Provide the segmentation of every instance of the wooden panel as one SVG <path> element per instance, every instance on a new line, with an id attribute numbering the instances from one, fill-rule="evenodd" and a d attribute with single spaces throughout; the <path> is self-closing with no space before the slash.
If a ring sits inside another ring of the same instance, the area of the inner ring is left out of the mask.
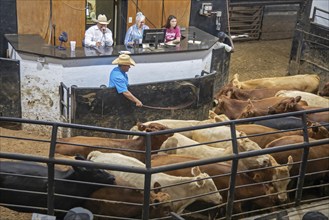
<path id="1" fill-rule="evenodd" d="M 84 37 L 85 27 L 85 0 L 72 0 L 68 1 L 58 0 L 52 0 L 52 23 L 56 25 L 56 45 L 59 45 L 58 37 L 62 31 L 68 32 L 69 40 L 77 40 L 77 46 L 81 46 Z M 50 31 L 52 27 L 49 27 L 50 7 L 50 0 L 17 0 L 17 12 L 18 30 L 18 34 L 39 34 L 43 37 L 48 44 Z M 50 38 L 53 40 L 53 37 Z"/>
<path id="2" fill-rule="evenodd" d="M 143 13 L 146 17 L 146 24 L 151 28 L 159 28 L 163 25 L 161 25 L 162 4 L 162 0 L 156 0 L 152 1 L 148 0 L 138 0 L 138 7 Z"/>
<path id="3" fill-rule="evenodd" d="M 53 0 L 53 23 L 56 24 L 56 45 L 59 45 L 58 37 L 62 31 L 68 32 L 68 40 L 74 40 L 77 42 L 77 46 L 82 46 L 82 41 L 84 37 L 85 29 L 85 0 L 72 0 L 68 1 L 58 0 Z M 70 46 L 68 42 L 66 46 Z"/>
<path id="4" fill-rule="evenodd" d="M 128 5 L 127 20 L 127 27 L 126 31 L 131 25 L 135 24 L 135 20 L 137 11 L 137 0 L 128 0 Z M 131 17 L 132 17 L 132 23 L 128 23 L 128 18 Z"/>
<path id="5" fill-rule="evenodd" d="M 176 16 L 177 20 L 179 26 L 184 27 L 188 27 L 189 25 L 190 14 L 191 6 L 191 1 L 189 0 L 180 0 L 179 3 L 179 8 L 178 6 L 178 2 L 175 0 L 164 0 L 164 7 L 163 20 L 162 25 L 165 25 L 167 19 L 169 15 L 173 15 Z"/>
<path id="6" fill-rule="evenodd" d="M 127 22 L 129 17 L 133 17 L 133 22 L 127 24 L 127 28 L 128 28 L 135 23 L 135 16 L 138 11 L 142 11 L 146 18 L 146 24 L 152 28 L 158 28 L 164 26 L 169 15 L 176 15 L 179 25 L 183 27 L 188 27 L 189 25 L 191 5 L 191 0 L 180 0 L 179 3 L 175 0 L 128 0 L 128 5 Z"/>
<path id="7" fill-rule="evenodd" d="M 18 34 L 40 34 L 44 39 L 46 36 L 48 27 L 49 15 L 50 1 L 40 0 L 28 0 L 30 1 L 22 0 L 17 0 L 17 16 Z"/>

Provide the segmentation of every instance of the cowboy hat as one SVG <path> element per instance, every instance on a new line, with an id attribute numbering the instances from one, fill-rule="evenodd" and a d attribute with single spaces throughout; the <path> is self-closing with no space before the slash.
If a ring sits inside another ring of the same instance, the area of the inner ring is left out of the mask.
<path id="1" fill-rule="evenodd" d="M 125 54 L 122 54 L 112 62 L 112 64 L 125 65 L 131 65 L 135 66 L 136 63 L 135 62 L 129 55 Z"/>
<path id="2" fill-rule="evenodd" d="M 111 21 L 111 19 L 109 20 L 108 21 L 106 15 L 102 14 L 99 14 L 98 17 L 98 19 L 93 19 L 93 21 L 101 24 L 105 24 L 108 25 Z"/>

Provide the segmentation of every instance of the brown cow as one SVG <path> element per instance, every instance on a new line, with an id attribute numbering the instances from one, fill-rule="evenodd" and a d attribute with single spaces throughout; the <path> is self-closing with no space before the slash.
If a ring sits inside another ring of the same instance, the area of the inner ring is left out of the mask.
<path id="1" fill-rule="evenodd" d="M 319 86 L 320 78 L 318 75 L 314 74 L 297 75 L 280 77 L 275 77 L 255 79 L 245 81 L 241 82 L 238 79 L 239 75 L 237 74 L 236 73 L 231 81 L 234 86 L 241 89 L 249 89 L 272 88 L 280 88 L 283 90 L 296 90 L 314 93 L 317 93 Z"/>
<path id="2" fill-rule="evenodd" d="M 298 96 L 294 98 L 292 97 L 288 97 L 273 105 L 269 107 L 268 112 L 270 114 L 276 114 L 288 112 L 301 111 L 305 110 L 322 109 L 318 107 L 306 106 L 304 106 L 300 104 L 301 100 L 301 96 Z M 327 112 L 323 112 L 313 113 L 307 114 L 307 118 L 311 121 L 322 122 L 329 122 L 329 112 L 325 111 Z"/>
<path id="3" fill-rule="evenodd" d="M 234 203 L 234 209 L 236 213 L 242 212 L 243 207 L 248 206 L 251 201 L 254 206 L 260 208 L 268 208 L 274 206 L 276 201 L 275 197 L 267 194 L 273 193 L 274 189 L 266 184 L 258 183 L 258 184 L 251 178 L 247 175 L 243 173 L 238 173 L 236 177 L 235 200 L 244 199 L 248 200 L 240 203 Z M 210 164 L 199 166 L 202 171 L 207 173 L 211 176 L 218 176 L 216 177 L 212 177 L 224 200 L 226 201 L 227 197 L 230 179 L 231 167 L 229 164 L 221 163 L 215 164 Z M 166 165 L 191 161 L 198 160 L 197 158 L 187 156 L 179 155 L 152 155 L 152 166 L 154 167 Z M 184 169 L 180 169 L 166 172 L 168 174 L 178 176 L 192 176 L 189 168 Z M 254 198 L 259 196 L 264 196 L 261 198 L 256 199 Z"/>
<path id="4" fill-rule="evenodd" d="M 222 96 L 217 100 L 215 99 L 214 101 L 216 105 L 214 109 L 212 110 L 217 114 L 225 114 L 228 118 L 233 119 L 237 119 L 245 108 L 249 103 L 248 101 L 230 99 L 226 96 Z M 267 98 L 259 100 L 255 100 L 254 99 L 253 104 L 257 109 L 264 110 L 278 102 L 279 102 L 285 98 L 283 97 L 270 97 L 272 98 Z"/>
<path id="5" fill-rule="evenodd" d="M 88 209 L 94 214 L 101 215 L 121 217 L 127 218 L 140 217 L 142 216 L 144 197 L 143 192 L 139 190 L 127 188 L 115 187 L 104 187 L 92 193 L 89 197 L 93 199 L 86 202 L 84 206 Z M 165 203 L 170 201 L 171 199 L 170 195 L 160 191 L 154 190 L 150 192 L 150 199 L 149 218 L 156 218 L 168 216 L 172 210 L 171 209 L 171 203 Z M 118 184 L 122 187 L 121 182 L 125 182 L 120 180 L 116 180 Z M 158 184 L 153 186 L 156 187 L 162 187 Z M 163 203 L 161 204 L 155 204 L 157 203 Z M 96 216 L 94 219 L 97 220 Z"/>
<path id="6" fill-rule="evenodd" d="M 213 98 L 217 99 L 222 95 L 224 95 L 232 99 L 245 100 L 249 100 L 247 99 L 253 100 L 257 100 L 272 97 L 274 97 L 277 92 L 281 90 L 280 88 L 274 88 L 254 89 L 240 89 L 236 87 L 231 83 L 229 83 L 218 91 Z"/>
<path id="7" fill-rule="evenodd" d="M 90 152 L 96 150 L 109 153 L 112 152 L 120 153 L 129 156 L 134 157 L 143 162 L 145 159 L 145 155 L 142 151 L 141 153 L 133 152 L 121 151 L 127 149 L 125 150 L 145 151 L 146 142 L 144 136 L 140 136 L 135 139 L 117 139 L 97 137 L 77 136 L 76 137 L 62 138 L 58 140 L 65 143 L 57 143 L 55 152 L 60 154 L 72 156 L 80 154 L 87 157 Z M 165 134 L 163 135 L 155 135 L 151 136 L 151 150 L 158 150 L 163 143 L 166 139 L 174 134 Z M 147 126 L 140 124 L 138 126 L 141 131 L 145 130 L 147 132 L 157 131 L 169 129 L 165 126 L 157 123 L 152 123 Z M 95 148 L 98 147 L 107 147 L 110 149 L 102 148 Z M 68 143 L 77 144 L 75 145 L 71 145 Z M 86 145 L 88 146 L 81 146 Z"/>
<path id="8" fill-rule="evenodd" d="M 327 82 L 319 93 L 320 96 L 329 96 L 329 82 Z"/>
<path id="9" fill-rule="evenodd" d="M 306 173 L 310 174 L 315 172 L 319 172 L 314 174 L 305 176 L 305 181 L 312 182 L 316 180 L 325 180 L 326 176 L 329 174 L 324 172 L 329 170 L 329 144 L 324 145 L 316 146 L 309 148 L 308 162 L 306 169 Z M 295 163 L 290 171 L 290 175 L 293 176 L 299 175 L 299 167 L 300 163 L 295 162 L 300 162 L 303 155 L 303 149 L 299 149 L 297 150 L 292 150 L 279 152 L 271 154 L 279 164 L 285 163 L 287 157 L 291 155 Z M 299 143 L 300 144 L 304 142 L 303 136 L 297 135 L 288 136 L 282 137 L 271 142 L 265 148 L 272 148 L 286 145 L 290 145 Z M 315 141 L 315 139 L 310 138 L 309 140 L 310 142 Z"/>
<path id="10" fill-rule="evenodd" d="M 274 132 L 278 132 L 279 130 L 260 125 L 254 124 L 244 124 L 240 125 L 237 125 L 236 128 L 238 131 L 243 132 L 248 135 L 255 135 L 259 134 L 260 136 L 249 137 L 249 139 L 257 143 L 261 148 L 265 148 L 266 145 L 272 141 L 279 138 L 284 136 L 297 135 L 303 135 L 303 130 L 287 131 L 282 131 L 278 133 L 272 133 Z M 309 137 L 316 139 L 318 139 L 329 138 L 329 132 L 326 128 L 315 122 L 313 123 L 308 121 L 307 126 L 309 127 L 308 129 L 308 133 Z"/>

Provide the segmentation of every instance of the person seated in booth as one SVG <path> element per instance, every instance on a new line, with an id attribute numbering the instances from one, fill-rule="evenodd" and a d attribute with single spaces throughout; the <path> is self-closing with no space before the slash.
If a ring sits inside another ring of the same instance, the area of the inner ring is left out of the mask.
<path id="1" fill-rule="evenodd" d="M 218 42 L 215 43 L 217 44 L 215 44 L 213 49 L 225 48 L 225 51 L 228 52 L 232 52 L 230 53 L 234 52 L 234 45 L 231 37 L 226 34 L 222 31 L 218 33 Z"/>
<path id="2" fill-rule="evenodd" d="M 177 24 L 177 18 L 173 15 L 169 15 L 169 16 L 166 23 L 164 27 L 166 28 L 165 43 L 170 44 L 176 44 L 180 42 L 181 38 L 181 33 L 180 28 Z"/>
<path id="3" fill-rule="evenodd" d="M 124 44 L 127 46 L 133 47 L 136 44 L 140 44 L 142 43 L 143 33 L 144 30 L 149 28 L 150 27 L 145 24 L 145 19 L 146 17 L 141 13 L 143 12 L 138 12 L 136 15 L 136 17 L 135 24 L 130 27 L 127 31 L 125 37 Z"/>
<path id="4" fill-rule="evenodd" d="M 94 21 L 98 23 L 97 24 L 93 26 L 90 27 L 85 33 L 84 46 L 89 47 L 112 46 L 113 42 L 112 31 L 106 26 L 112 21 L 107 19 L 106 15 L 102 14 L 99 14 L 97 20 L 95 18 Z"/>

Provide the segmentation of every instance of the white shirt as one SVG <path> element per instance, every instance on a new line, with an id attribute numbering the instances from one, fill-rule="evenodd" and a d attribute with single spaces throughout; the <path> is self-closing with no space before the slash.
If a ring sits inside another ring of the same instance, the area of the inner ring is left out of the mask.
<path id="1" fill-rule="evenodd" d="M 85 41 L 84 39 L 85 46 L 90 47 L 94 47 L 96 46 L 96 42 L 101 42 L 101 46 L 111 46 L 113 45 L 113 41 L 112 34 L 111 30 L 107 28 L 106 29 L 105 33 L 104 33 L 99 29 L 97 25 L 93 25 L 95 26 L 91 26 L 85 33 Z"/>

